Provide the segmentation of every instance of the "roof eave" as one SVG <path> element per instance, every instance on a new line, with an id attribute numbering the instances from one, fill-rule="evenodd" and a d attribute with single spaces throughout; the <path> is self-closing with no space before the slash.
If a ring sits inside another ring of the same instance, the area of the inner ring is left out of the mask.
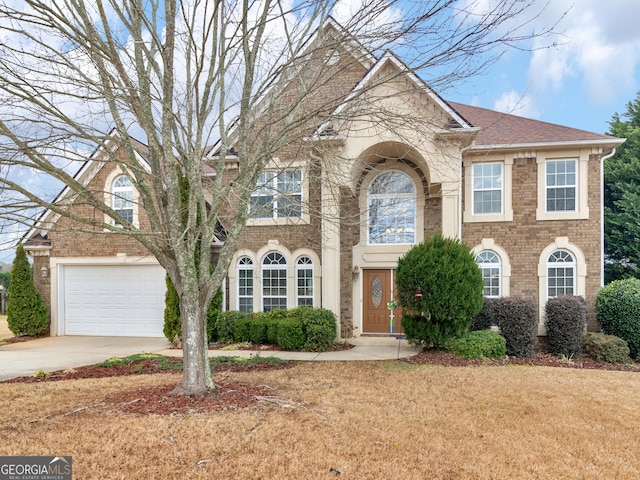
<path id="1" fill-rule="evenodd" d="M 615 138 L 609 139 L 601 139 L 587 140 L 571 141 L 549 142 L 537 142 L 510 144 L 470 145 L 467 150 L 469 152 L 484 152 L 498 150 L 512 150 L 535 149 L 567 148 L 572 147 L 595 147 L 599 146 L 607 148 L 614 148 L 622 144 L 627 139 Z"/>

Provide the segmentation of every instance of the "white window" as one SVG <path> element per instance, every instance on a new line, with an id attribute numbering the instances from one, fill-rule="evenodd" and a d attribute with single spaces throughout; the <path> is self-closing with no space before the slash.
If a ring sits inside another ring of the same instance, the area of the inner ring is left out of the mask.
<path id="1" fill-rule="evenodd" d="M 296 298 L 297 298 L 296 302 L 297 306 L 313 306 L 313 261 L 307 256 L 301 256 L 296 263 Z"/>
<path id="2" fill-rule="evenodd" d="M 481 270 L 484 285 L 483 292 L 483 296 L 491 298 L 496 298 L 501 296 L 501 264 L 499 256 L 495 252 L 486 250 L 479 253 L 476 257 L 476 262 Z"/>
<path id="3" fill-rule="evenodd" d="M 287 309 L 287 265 L 285 257 L 281 254 L 277 252 L 271 252 L 264 256 L 262 263 L 262 293 L 263 311 L 267 312 L 274 309 Z"/>
<path id="4" fill-rule="evenodd" d="M 237 269 L 237 278 L 238 306 L 238 310 L 242 312 L 249 313 L 253 311 L 253 293 L 254 295 L 253 262 L 249 257 L 241 257 L 238 262 Z"/>
<path id="5" fill-rule="evenodd" d="M 576 262 L 572 254 L 566 250 L 556 250 L 548 257 L 547 266 L 547 297 L 551 298 L 563 295 L 574 295 L 576 288 Z"/>
<path id="6" fill-rule="evenodd" d="M 395 170 L 390 170 L 379 175 L 373 180 L 368 189 L 368 244 L 415 244 L 416 226 L 416 191 L 414 183 L 409 176 L 402 172 Z"/>
<path id="7" fill-rule="evenodd" d="M 113 183 L 112 189 L 113 203 L 113 210 L 125 220 L 130 223 L 133 223 L 133 187 L 130 179 L 126 176 L 122 175 L 122 176 L 117 177 Z M 115 225 L 119 225 L 118 221 Z"/>
<path id="8" fill-rule="evenodd" d="M 299 169 L 288 169 L 280 171 L 265 171 L 260 174 L 256 188 L 251 196 L 249 212 L 252 218 L 298 218 L 302 216 L 302 171 Z"/>
<path id="9" fill-rule="evenodd" d="M 502 163 L 485 163 L 473 165 L 473 215 L 502 214 L 503 209 L 503 167 Z"/>
<path id="10" fill-rule="evenodd" d="M 575 212 L 577 209 L 577 161 L 573 159 L 565 160 L 550 160 L 546 162 L 546 212 Z"/>

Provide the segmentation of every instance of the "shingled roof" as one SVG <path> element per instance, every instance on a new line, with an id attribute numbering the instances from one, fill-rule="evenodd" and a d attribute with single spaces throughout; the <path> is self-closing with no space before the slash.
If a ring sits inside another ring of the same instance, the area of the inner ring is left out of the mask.
<path id="1" fill-rule="evenodd" d="M 618 138 L 536 120 L 526 118 L 482 108 L 453 102 L 447 103 L 471 124 L 481 129 L 477 135 L 474 143 L 476 147 L 529 145 L 542 144 L 564 144 L 577 143 L 610 144 L 614 146 L 624 141 Z"/>

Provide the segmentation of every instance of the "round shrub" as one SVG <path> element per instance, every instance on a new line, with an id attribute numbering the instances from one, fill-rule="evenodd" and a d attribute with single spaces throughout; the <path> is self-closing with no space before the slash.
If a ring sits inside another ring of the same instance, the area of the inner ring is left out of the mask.
<path id="1" fill-rule="evenodd" d="M 299 318 L 302 322 L 303 330 L 306 338 L 305 342 L 304 349 L 308 351 L 325 351 L 334 344 L 337 336 L 337 321 L 335 315 L 332 311 L 323 308 L 299 307 L 290 311 L 292 317 Z"/>
<path id="2" fill-rule="evenodd" d="M 596 299 L 596 312 L 598 320 L 604 333 L 617 336 L 625 340 L 629 347 L 632 358 L 636 358 L 640 350 L 640 279 L 630 278 L 632 279 L 619 280 L 609 283 L 598 292 Z"/>
<path id="3" fill-rule="evenodd" d="M 537 303 L 533 298 L 512 296 L 498 299 L 494 302 L 494 315 L 501 334 L 506 340 L 507 355 L 522 358 L 529 358 L 533 356 L 537 335 Z"/>
<path id="4" fill-rule="evenodd" d="M 548 300 L 545 306 L 545 324 L 547 333 L 548 347 L 549 353 L 559 356 L 563 355 L 569 357 L 581 353 L 582 348 L 582 344 L 587 322 L 587 309 L 586 304 L 583 298 L 578 296 L 559 296 Z"/>
<path id="5" fill-rule="evenodd" d="M 486 358 L 501 359 L 506 356 L 506 342 L 504 338 L 496 332 L 489 330 L 479 330 L 470 332 L 458 338 L 451 339 L 446 343 L 445 348 L 447 351 L 459 357 L 467 359 Z"/>
<path id="6" fill-rule="evenodd" d="M 596 360 L 613 363 L 630 363 L 631 361 L 629 348 L 626 342 L 622 339 L 613 335 L 609 335 L 598 333 L 588 333 L 584 335 L 583 344 L 583 349 L 585 353 Z"/>
<path id="7" fill-rule="evenodd" d="M 280 321 L 278 326 L 277 345 L 284 350 L 299 350 L 304 347 L 306 339 L 303 330 L 301 319 L 289 318 Z"/>
<path id="8" fill-rule="evenodd" d="M 399 260 L 396 275 L 396 282 L 398 289 L 398 302 L 403 308 L 402 323 L 406 337 L 413 343 L 427 347 L 431 346 L 442 347 L 449 339 L 463 335 L 470 327 L 472 319 L 481 309 L 483 301 L 483 282 L 481 272 L 469 247 L 456 239 L 446 238 L 439 234 L 413 247 Z M 421 292 L 422 296 L 416 296 L 416 292 Z"/>
<path id="9" fill-rule="evenodd" d="M 494 298 L 484 298 L 482 308 L 478 314 L 473 317 L 472 322 L 470 329 L 472 331 L 489 329 L 492 326 L 497 325 L 494 315 L 494 302 L 497 300 Z"/>

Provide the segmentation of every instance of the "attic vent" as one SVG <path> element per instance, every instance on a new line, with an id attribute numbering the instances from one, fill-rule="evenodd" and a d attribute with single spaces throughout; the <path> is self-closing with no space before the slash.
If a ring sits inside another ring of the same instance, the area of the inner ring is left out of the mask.
<path id="1" fill-rule="evenodd" d="M 452 129 L 461 128 L 461 125 L 456 121 L 452 119 L 449 119 L 445 127 L 447 129 Z"/>
<path id="2" fill-rule="evenodd" d="M 322 136 L 332 136 L 336 134 L 336 130 L 332 124 L 329 124 L 321 130 L 319 134 Z"/>

